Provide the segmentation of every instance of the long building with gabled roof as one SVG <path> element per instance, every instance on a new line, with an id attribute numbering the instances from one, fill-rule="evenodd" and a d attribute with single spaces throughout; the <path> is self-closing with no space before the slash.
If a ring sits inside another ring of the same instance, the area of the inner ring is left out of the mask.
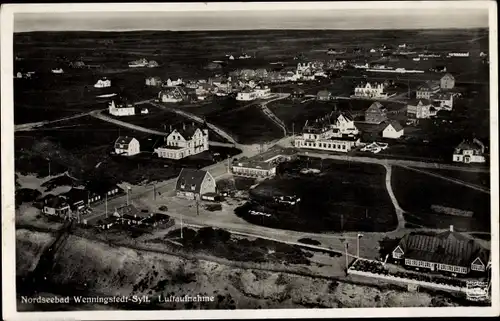
<path id="1" fill-rule="evenodd" d="M 472 272 L 484 272 L 491 266 L 491 260 L 490 251 L 479 244 L 475 240 L 453 230 L 453 226 L 450 226 L 450 230 L 436 235 L 412 232 L 404 236 L 392 252 L 392 258 L 401 264 L 407 267 L 449 273 L 459 275 L 467 275 Z"/>

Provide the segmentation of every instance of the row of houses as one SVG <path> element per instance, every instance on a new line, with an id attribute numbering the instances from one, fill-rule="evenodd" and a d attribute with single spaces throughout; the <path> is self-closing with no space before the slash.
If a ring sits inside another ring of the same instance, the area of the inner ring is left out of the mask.
<path id="1" fill-rule="evenodd" d="M 177 160 L 190 156 L 198 154 L 203 152 L 209 150 L 209 146 L 208 129 L 199 127 L 193 123 L 188 124 L 184 123 L 176 126 L 171 126 L 163 142 L 159 147 L 155 148 L 153 154 L 160 158 L 165 158 Z M 121 136 L 114 142 L 114 152 L 116 155 L 127 156 L 133 156 L 138 154 L 141 152 L 140 143 L 136 138 L 127 136 Z"/>
<path id="2" fill-rule="evenodd" d="M 105 218 L 98 217 L 90 219 L 83 219 L 81 223 L 103 229 L 109 229 L 116 225 L 130 225 L 148 227 L 156 227 L 160 225 L 165 225 L 168 227 L 174 224 L 174 221 L 167 215 L 160 213 L 153 213 L 146 210 L 140 210 L 132 204 L 128 204 L 115 208 L 114 211 L 109 215 L 106 214 Z"/>
<path id="3" fill-rule="evenodd" d="M 49 194 L 42 199 L 42 212 L 47 215 L 62 217 L 69 217 L 78 213 L 85 213 L 90 205 L 96 203 L 123 193 L 123 189 L 122 189 L 116 185 L 100 181 L 102 182 L 87 182 L 85 187 L 81 188 L 72 187 L 68 192 L 58 195 Z"/>

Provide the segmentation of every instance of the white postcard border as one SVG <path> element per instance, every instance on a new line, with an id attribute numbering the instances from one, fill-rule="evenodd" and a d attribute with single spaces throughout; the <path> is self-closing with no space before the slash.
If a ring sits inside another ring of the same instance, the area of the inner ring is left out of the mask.
<path id="1" fill-rule="evenodd" d="M 382 317 L 459 316 L 494 316 L 499 314 L 499 270 L 499 244 L 498 169 L 498 78 L 497 26 L 496 1 L 418 1 L 392 2 L 358 2 L 251 3 L 232 3 L 122 4 L 50 4 L 2 5 L 1 16 L 1 48 L 2 158 L 2 289 L 4 319 L 9 320 L 81 320 L 104 319 L 114 320 L 129 319 L 220 319 L 269 318 Z M 14 13 L 34 13 L 90 11 L 94 12 L 113 11 L 211 11 L 252 10 L 341 9 L 369 9 L 374 7 L 381 8 L 405 8 L 410 10 L 414 8 L 485 8 L 489 9 L 490 65 L 490 115 L 491 185 L 492 205 L 491 232 L 492 275 L 492 307 L 422 308 L 306 309 L 244 310 L 162 311 L 112 311 L 44 312 L 17 312 L 15 294 L 15 251 L 14 160 L 13 135 L 14 131 L 13 114 L 13 33 Z"/>

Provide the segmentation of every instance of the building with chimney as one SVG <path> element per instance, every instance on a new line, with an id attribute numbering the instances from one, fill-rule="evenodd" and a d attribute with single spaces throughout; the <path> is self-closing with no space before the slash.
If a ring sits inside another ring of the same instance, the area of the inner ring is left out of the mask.
<path id="1" fill-rule="evenodd" d="M 120 117 L 125 116 L 130 116 L 135 115 L 135 106 L 132 104 L 125 101 L 115 103 L 114 99 L 109 103 L 108 108 L 109 114 Z"/>
<path id="2" fill-rule="evenodd" d="M 453 161 L 463 163 L 482 163 L 486 162 L 485 155 L 485 148 L 484 144 L 480 141 L 475 138 L 471 140 L 465 139 L 455 148 L 453 155 Z"/>
<path id="3" fill-rule="evenodd" d="M 154 154 L 161 158 L 180 159 L 201 153 L 205 151 L 209 150 L 209 134 L 208 129 L 199 127 L 193 123 L 189 124 L 183 123 L 177 127 L 171 126 L 169 132 L 162 145 L 159 147 L 154 149 Z"/>

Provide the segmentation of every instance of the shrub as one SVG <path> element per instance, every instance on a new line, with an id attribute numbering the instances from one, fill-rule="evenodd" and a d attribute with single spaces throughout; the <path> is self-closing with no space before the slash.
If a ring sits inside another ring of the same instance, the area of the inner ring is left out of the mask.
<path id="1" fill-rule="evenodd" d="M 298 240 L 298 242 L 311 245 L 315 245 L 317 246 L 321 245 L 321 241 L 320 243 L 319 241 L 308 238 L 302 238 Z"/>

